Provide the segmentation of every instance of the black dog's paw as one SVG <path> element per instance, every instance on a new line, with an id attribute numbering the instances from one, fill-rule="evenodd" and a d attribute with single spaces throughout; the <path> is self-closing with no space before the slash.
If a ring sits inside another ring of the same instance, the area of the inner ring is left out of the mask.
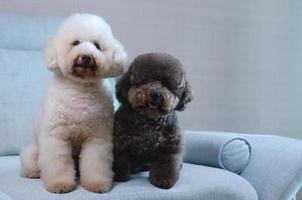
<path id="1" fill-rule="evenodd" d="M 160 188 L 165 189 L 170 189 L 175 183 L 176 182 L 171 179 L 165 178 L 167 179 L 163 178 L 162 179 L 160 178 L 155 178 L 149 177 L 149 179 L 152 185 L 153 185 Z"/>

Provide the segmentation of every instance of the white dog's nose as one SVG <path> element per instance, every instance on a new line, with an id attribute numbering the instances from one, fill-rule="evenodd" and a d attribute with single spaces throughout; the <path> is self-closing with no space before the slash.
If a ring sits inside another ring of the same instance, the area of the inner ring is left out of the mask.
<path id="1" fill-rule="evenodd" d="M 91 60 L 91 56 L 87 55 L 82 55 L 81 59 L 83 64 L 85 65 L 89 65 L 92 59 Z"/>

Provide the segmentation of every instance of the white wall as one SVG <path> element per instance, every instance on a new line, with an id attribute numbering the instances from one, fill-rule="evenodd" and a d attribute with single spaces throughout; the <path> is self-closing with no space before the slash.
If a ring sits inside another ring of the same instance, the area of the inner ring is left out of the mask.
<path id="1" fill-rule="evenodd" d="M 287 1 L 275 0 L 258 0 L 250 1 L 232 0 L 228 1 L 210 0 L 150 0 L 146 1 L 136 0 L 107 1 L 101 0 L 47 0 L 0 0 L 0 12 L 25 14 L 66 15 L 76 12 L 91 12 L 104 16 L 112 26 L 114 32 L 127 48 L 131 59 L 141 53 L 151 51 L 166 51 L 181 59 L 186 67 L 189 78 L 192 82 L 195 95 L 194 102 L 190 105 L 188 110 L 181 114 L 184 127 L 188 129 L 230 131 L 257 133 L 269 133 L 294 137 L 302 139 L 302 5 L 302 1 L 298 0 Z"/>

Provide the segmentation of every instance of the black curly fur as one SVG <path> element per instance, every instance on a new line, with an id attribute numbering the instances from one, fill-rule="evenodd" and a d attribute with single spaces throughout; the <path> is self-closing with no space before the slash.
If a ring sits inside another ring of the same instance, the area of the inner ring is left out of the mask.
<path id="1" fill-rule="evenodd" d="M 116 181 L 125 181 L 129 179 L 129 174 L 145 170 L 150 170 L 149 179 L 152 184 L 158 187 L 167 189 L 172 187 L 178 179 L 182 161 L 182 135 L 179 127 L 175 110 L 183 110 L 186 103 L 190 102 L 192 98 L 191 89 L 189 83 L 185 78 L 185 74 L 181 64 L 178 60 L 167 54 L 155 53 L 139 55 L 130 66 L 129 71 L 124 74 L 118 82 L 116 88 L 116 94 L 118 99 L 122 104 L 115 114 L 114 133 L 114 161 L 113 166 Z M 150 97 L 150 93 L 157 93 L 155 100 Z M 136 96 L 140 93 L 141 96 Z"/>

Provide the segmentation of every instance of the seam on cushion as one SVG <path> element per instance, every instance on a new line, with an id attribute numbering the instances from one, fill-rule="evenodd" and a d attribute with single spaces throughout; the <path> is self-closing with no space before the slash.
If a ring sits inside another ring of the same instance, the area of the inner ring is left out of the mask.
<path id="1" fill-rule="evenodd" d="M 293 177 L 294 177 L 286 187 L 285 191 L 288 191 L 290 187 L 292 182 L 294 181 L 296 176 L 298 176 L 298 174 L 301 174 L 300 176 L 302 177 L 302 165 L 297 172 Z M 282 200 L 282 198 L 284 195 L 284 194 L 283 192 L 280 196 L 279 200 Z M 302 186 L 301 179 L 300 182 L 299 186 L 296 188 L 298 189 Z M 301 177 L 300 180 L 301 178 L 302 179 Z"/>
<path id="2" fill-rule="evenodd" d="M 240 174 L 244 171 L 250 162 L 251 158 L 252 151 L 250 143 L 245 139 L 243 138 L 237 137 L 232 139 L 226 143 L 221 147 L 220 148 L 218 156 L 218 161 L 220 166 L 224 169 L 230 171 L 222 162 L 221 160 L 221 156 L 222 152 L 226 145 L 227 145 L 232 142 L 236 140 L 240 140 L 244 142 L 245 142 L 249 149 L 249 156 L 247 161 L 238 172 L 235 171 L 235 173 Z"/>

